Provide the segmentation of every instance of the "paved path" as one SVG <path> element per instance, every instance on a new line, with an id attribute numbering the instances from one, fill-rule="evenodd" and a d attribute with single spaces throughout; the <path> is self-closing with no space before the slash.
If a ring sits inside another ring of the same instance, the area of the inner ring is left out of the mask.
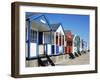
<path id="1" fill-rule="evenodd" d="M 90 60 L 89 62 L 90 57 L 89 59 L 90 55 L 89 53 L 85 53 L 87 54 L 82 54 L 81 56 L 74 58 L 76 59 L 71 59 L 67 58 L 67 60 L 61 62 L 55 65 L 61 65 L 59 66 L 64 65 L 78 65 L 89 64 Z"/>

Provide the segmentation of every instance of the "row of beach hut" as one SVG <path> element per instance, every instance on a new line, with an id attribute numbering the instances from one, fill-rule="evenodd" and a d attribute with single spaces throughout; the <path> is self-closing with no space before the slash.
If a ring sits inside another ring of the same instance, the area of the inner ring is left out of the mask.
<path id="1" fill-rule="evenodd" d="M 36 16 L 36 14 L 34 14 L 28 17 L 26 17 L 26 58 L 29 59 L 34 58 L 45 55 L 46 54 L 50 56 L 59 55 L 57 56 L 67 54 L 73 59 L 76 56 L 81 55 L 82 50 L 83 51 L 86 51 L 87 49 L 87 43 L 78 35 L 73 34 L 70 30 L 64 30 L 63 25 L 60 23 L 58 23 L 50 24 L 45 15 L 40 15 Z"/>

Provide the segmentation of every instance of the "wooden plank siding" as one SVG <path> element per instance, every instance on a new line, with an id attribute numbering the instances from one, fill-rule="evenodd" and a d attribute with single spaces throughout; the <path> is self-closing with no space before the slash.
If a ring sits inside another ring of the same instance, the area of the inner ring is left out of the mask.
<path id="1" fill-rule="evenodd" d="M 70 31 L 65 34 L 66 38 L 66 42 L 65 53 L 67 54 L 71 54 L 73 49 L 72 45 L 73 47 L 73 36 L 71 32 Z"/>

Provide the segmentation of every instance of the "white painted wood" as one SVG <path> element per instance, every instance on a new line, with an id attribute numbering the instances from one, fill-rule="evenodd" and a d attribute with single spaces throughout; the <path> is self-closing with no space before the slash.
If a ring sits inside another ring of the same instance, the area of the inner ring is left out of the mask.
<path id="1" fill-rule="evenodd" d="M 47 44 L 47 54 L 50 55 L 51 55 L 51 44 Z"/>
<path id="2" fill-rule="evenodd" d="M 37 49 L 37 44 L 35 43 L 30 43 L 30 57 L 34 57 L 37 56 L 37 52 L 36 47 Z"/>
<path id="3" fill-rule="evenodd" d="M 39 47 L 39 55 L 44 54 L 44 45 L 38 45 Z"/>
<path id="4" fill-rule="evenodd" d="M 42 18 L 40 21 L 45 24 L 46 24 L 46 23 Z"/>
<path id="5" fill-rule="evenodd" d="M 76 48 L 74 44 L 74 42 L 76 35 L 75 34 L 73 40 L 72 51 L 73 55 L 74 53 L 75 51 L 76 53 Z"/>
<path id="6" fill-rule="evenodd" d="M 55 31 L 62 34 L 63 36 L 64 34 L 64 32 L 62 26 L 60 25 L 58 29 Z"/>
<path id="7" fill-rule="evenodd" d="M 63 53 L 63 46 L 59 46 L 59 53 Z"/>
<path id="8" fill-rule="evenodd" d="M 64 35 L 64 47 L 68 46 L 67 45 L 67 43 Z"/>
<path id="9" fill-rule="evenodd" d="M 80 37 L 80 51 L 84 50 L 82 48 L 82 39 Z"/>

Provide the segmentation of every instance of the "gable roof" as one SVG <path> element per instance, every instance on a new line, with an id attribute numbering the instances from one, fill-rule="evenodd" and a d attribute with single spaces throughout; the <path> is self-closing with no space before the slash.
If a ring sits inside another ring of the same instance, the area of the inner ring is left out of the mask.
<path id="1" fill-rule="evenodd" d="M 71 33 L 71 36 L 74 37 L 74 34 L 70 31 L 72 30 L 65 30 L 65 35 L 68 35 L 68 33 Z M 65 40 L 67 40 L 67 37 L 65 37 Z"/>
<path id="2" fill-rule="evenodd" d="M 46 31 L 50 31 L 51 30 L 50 27 L 49 22 L 46 17 L 45 15 L 41 14 L 37 13 L 39 14 L 27 12 L 26 16 L 26 20 L 28 20 L 29 19 L 32 23 L 32 28 L 33 30 Z"/>
<path id="3" fill-rule="evenodd" d="M 58 23 L 54 24 L 50 24 L 51 30 L 54 31 L 55 31 L 59 28 L 60 24 L 61 23 Z"/>
<path id="4" fill-rule="evenodd" d="M 65 32 L 62 24 L 60 23 L 54 23 L 56 24 L 52 24 L 50 25 L 51 29 L 51 30 L 55 32 L 59 27 L 61 24 L 62 29 L 64 33 L 65 36 Z"/>

